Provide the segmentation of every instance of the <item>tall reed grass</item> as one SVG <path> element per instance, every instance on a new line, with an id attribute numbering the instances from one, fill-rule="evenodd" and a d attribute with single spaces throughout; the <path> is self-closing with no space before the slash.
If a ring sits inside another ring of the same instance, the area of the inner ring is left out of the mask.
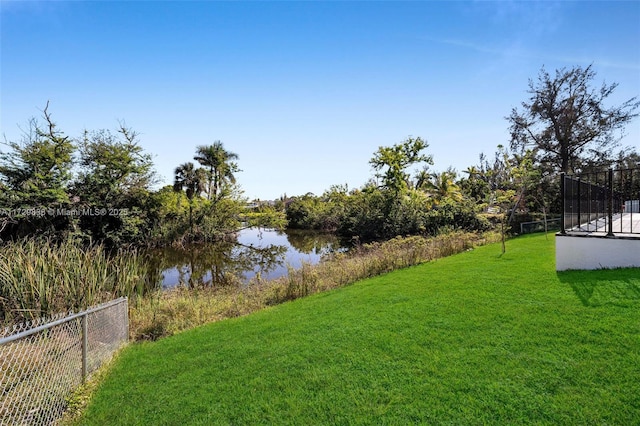
<path id="1" fill-rule="evenodd" d="M 141 293 L 146 283 L 147 272 L 145 263 L 135 250 L 122 250 L 116 253 L 108 253 L 104 247 L 100 245 L 85 247 L 73 241 L 56 242 L 45 239 L 28 239 L 15 242 L 10 242 L 0 246 L 0 323 L 24 321 L 61 312 L 78 311 L 99 303 L 121 296 L 131 297 Z"/>
<path id="2" fill-rule="evenodd" d="M 417 237 L 396 238 L 386 242 L 363 245 L 346 253 L 338 253 L 317 265 L 305 264 L 298 270 L 290 268 L 288 276 L 273 280 L 255 279 L 247 285 L 239 285 L 222 288 L 203 288 L 191 289 L 180 287 L 172 290 L 158 291 L 138 299 L 130 311 L 130 332 L 133 339 L 155 339 L 209 322 L 244 315 L 263 308 L 316 293 L 348 285 L 359 280 L 461 252 L 477 246 L 500 241 L 500 233 L 479 234 L 460 232 L 453 232 L 433 237 Z"/>
<path id="3" fill-rule="evenodd" d="M 386 242 L 366 244 L 358 247 L 347 254 L 339 253 L 315 266 L 306 264 L 297 270 L 289 270 L 288 277 L 283 277 L 268 284 L 270 295 L 267 304 L 275 304 L 350 284 L 356 281 L 444 257 L 470 249 L 476 246 L 500 240 L 500 235 L 492 233 L 480 234 L 464 232 L 452 232 L 432 237 L 413 236 L 409 237 L 397 237 Z"/>

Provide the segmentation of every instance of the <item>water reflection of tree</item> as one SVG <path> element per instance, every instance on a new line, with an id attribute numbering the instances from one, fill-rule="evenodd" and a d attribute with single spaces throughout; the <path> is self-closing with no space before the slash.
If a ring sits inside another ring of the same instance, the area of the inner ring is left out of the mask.
<path id="1" fill-rule="evenodd" d="M 179 283 L 193 288 L 207 286 L 220 286 L 239 285 L 242 281 L 243 273 L 249 270 L 253 270 L 257 265 L 265 272 L 272 270 L 284 261 L 284 257 L 287 247 L 273 244 L 265 247 L 257 247 L 249 245 L 242 245 L 236 242 L 216 242 L 218 243 L 190 245 L 184 248 L 175 248 L 171 247 L 149 251 L 149 266 L 152 274 L 157 274 L 169 269 L 177 268 L 179 275 Z"/>
<path id="2" fill-rule="evenodd" d="M 316 232 L 312 232 L 305 230 L 287 230 L 285 233 L 289 244 L 297 250 L 303 253 L 309 254 L 313 254 L 321 256 L 339 250 L 343 247 L 338 237 L 332 234 Z"/>

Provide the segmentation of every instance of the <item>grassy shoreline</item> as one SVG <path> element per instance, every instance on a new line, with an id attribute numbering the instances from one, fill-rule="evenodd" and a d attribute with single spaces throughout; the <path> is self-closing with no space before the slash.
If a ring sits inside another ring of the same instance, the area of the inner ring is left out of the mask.
<path id="1" fill-rule="evenodd" d="M 299 270 L 290 269 L 288 276 L 273 280 L 255 279 L 247 285 L 217 288 L 208 287 L 194 288 L 179 287 L 175 289 L 158 291 L 143 298 L 138 298 L 130 307 L 130 335 L 133 340 L 154 340 L 207 323 L 248 314 L 264 308 L 302 297 L 351 284 L 359 280 L 446 256 L 499 240 L 500 236 L 492 233 L 481 234 L 454 232 L 434 237 L 400 237 L 386 242 L 362 245 L 348 254 L 339 253 L 317 265 L 304 264 Z"/>
<path id="2" fill-rule="evenodd" d="M 211 324 L 156 341 L 132 345 L 120 355 L 76 424 L 466 424 L 634 424 L 640 416 L 640 307 L 638 269 L 556 273 L 553 258 L 554 239 L 538 235 L 511 240 L 505 255 L 496 244 L 364 280 L 353 285 L 265 309 L 251 315 Z"/>
<path id="3" fill-rule="evenodd" d="M 460 232 L 453 232 L 433 237 L 399 237 L 385 242 L 361 245 L 347 254 L 339 253 L 317 265 L 304 264 L 299 270 L 290 269 L 288 276 L 273 280 L 255 279 L 247 285 L 240 283 L 223 287 L 178 288 L 170 290 L 159 289 L 150 280 L 145 257 L 134 250 L 121 250 L 115 254 L 109 253 L 100 245 L 87 247 L 68 241 L 56 243 L 48 240 L 29 239 L 3 245 L 0 255 L 0 324 L 8 324 L 83 309 L 122 296 L 129 297 L 131 324 L 130 335 L 133 340 L 154 340 L 213 321 L 247 314 L 263 308 L 315 293 L 350 284 L 361 279 L 442 257 L 497 240 L 499 236 L 493 233 L 480 234 Z"/>

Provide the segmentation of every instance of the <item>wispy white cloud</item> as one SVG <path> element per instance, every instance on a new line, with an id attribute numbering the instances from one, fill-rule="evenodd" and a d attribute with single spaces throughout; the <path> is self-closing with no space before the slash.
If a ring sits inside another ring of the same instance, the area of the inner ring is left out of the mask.
<path id="1" fill-rule="evenodd" d="M 477 13 L 482 13 L 495 25 L 511 28 L 516 32 L 529 38 L 534 37 L 556 31 L 562 27 L 563 19 L 563 11 L 568 7 L 567 2 L 547 1 L 527 1 L 505 0 L 504 1 L 486 2 L 482 1 L 473 3 Z"/>
<path id="2" fill-rule="evenodd" d="M 596 66 L 600 68 L 610 68 L 635 71 L 640 71 L 640 63 L 627 62 L 611 60 L 603 57 L 597 58 L 576 57 L 568 56 L 558 56 L 553 59 L 559 62 L 564 62 L 570 64 L 590 64 L 592 63 Z"/>
<path id="3" fill-rule="evenodd" d="M 61 1 L 24 0 L 0 0 L 0 13 L 3 17 L 3 19 L 10 18 L 14 15 L 24 16 L 22 15 L 41 17 L 53 17 L 68 10 L 70 3 L 80 3 L 81 0 Z"/>
<path id="4" fill-rule="evenodd" d="M 534 60 L 540 62 L 555 62 L 559 63 L 588 65 L 593 64 L 601 68 L 610 68 L 637 71 L 640 71 L 640 63 L 631 61 L 621 61 L 601 56 L 591 57 L 581 56 L 563 55 L 547 52 L 541 52 L 533 48 L 525 47 L 525 43 L 521 41 L 513 40 L 503 45 L 484 44 L 473 41 L 458 39 L 436 38 L 426 37 L 423 39 L 432 42 L 486 54 L 492 55 L 502 58 L 516 58 Z"/>
<path id="5" fill-rule="evenodd" d="M 640 70 L 640 61 L 624 60 L 613 58 L 602 53 L 596 53 L 592 56 L 559 53 L 554 45 L 550 45 L 548 41 L 564 33 L 570 27 L 576 25 L 575 18 L 576 13 L 583 6 L 578 2 L 538 1 L 534 2 L 526 1 L 507 0 L 494 2 L 475 2 L 473 6 L 483 11 L 495 25 L 505 28 L 504 39 L 507 40 L 504 45 L 492 44 L 483 44 L 458 40 L 439 40 L 443 43 L 467 48 L 479 52 L 498 55 L 505 57 L 529 59 L 544 62 L 551 62 L 588 65 L 593 64 L 602 68 L 610 68 L 636 71 Z"/>
<path id="6" fill-rule="evenodd" d="M 473 51 L 481 53 L 503 56 L 526 56 L 522 50 L 514 45 L 510 46 L 501 46 L 485 44 L 461 39 L 437 38 L 426 37 L 425 40 Z"/>

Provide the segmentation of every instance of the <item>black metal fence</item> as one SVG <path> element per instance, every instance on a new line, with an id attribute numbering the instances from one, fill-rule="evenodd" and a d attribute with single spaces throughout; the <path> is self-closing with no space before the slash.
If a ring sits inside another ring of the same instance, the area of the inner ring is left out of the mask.
<path id="1" fill-rule="evenodd" d="M 561 233 L 596 233 L 608 236 L 617 236 L 621 234 L 640 234 L 640 169 L 610 170 L 573 176 L 562 173 L 561 178 L 562 206 L 563 211 L 561 227 Z"/>

